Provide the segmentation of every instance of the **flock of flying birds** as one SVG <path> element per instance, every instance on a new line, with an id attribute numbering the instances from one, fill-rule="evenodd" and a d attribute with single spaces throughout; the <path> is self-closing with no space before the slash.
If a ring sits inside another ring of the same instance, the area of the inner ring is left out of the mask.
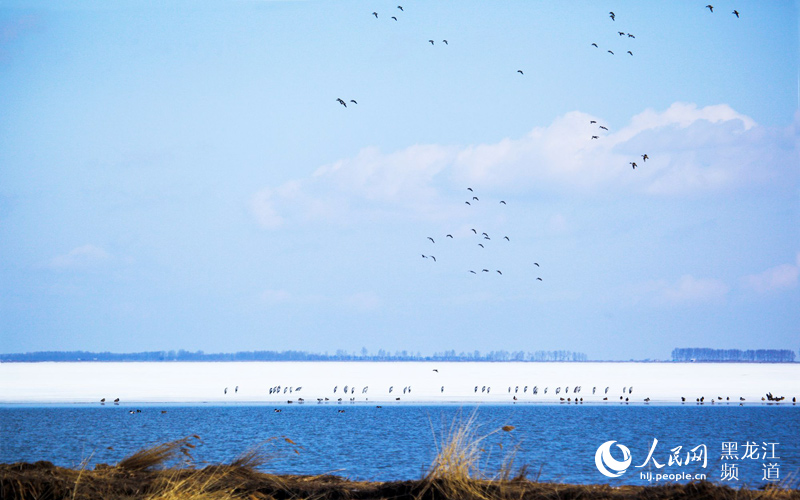
<path id="1" fill-rule="evenodd" d="M 486 247 L 493 238 L 486 231 L 480 232 L 474 228 L 470 228 L 472 239 L 477 240 L 477 246 L 486 251 Z M 465 205 L 471 207 L 481 202 L 479 198 L 471 187 L 468 188 L 470 198 L 464 202 Z M 480 270 L 473 269 L 469 269 L 468 272 L 475 275 L 482 273 L 493 273 L 490 269 L 481 266 Z M 437 262 L 436 256 L 430 254 L 426 254 L 422 253 L 422 258 Z M 504 243 L 510 243 L 510 237 L 506 235 L 496 239 Z M 432 245 L 436 245 L 436 241 L 432 236 L 428 236 L 427 239 Z M 445 240 L 454 239 L 453 235 L 448 233 L 444 237 Z M 506 206 L 507 202 L 504 200 L 499 200 L 498 205 Z M 503 272 L 499 269 L 495 269 L 494 273 L 502 276 Z M 537 262 L 533 262 L 532 265 L 538 268 L 542 266 Z M 543 281 L 542 277 L 537 277 L 536 281 Z"/>
<path id="2" fill-rule="evenodd" d="M 475 237 L 480 237 L 484 238 L 478 244 L 481 248 L 485 248 L 484 241 L 488 241 L 492 238 L 485 232 L 479 234 L 476 229 L 471 229 Z M 617 34 L 627 40 L 637 38 L 631 33 L 618 30 Z M 397 23 L 399 13 L 404 12 L 404 8 L 398 4 L 396 14 L 389 17 Z M 606 126 L 597 124 L 597 120 L 590 120 L 591 125 L 598 125 L 599 129 L 606 131 L 610 130 Z M 492 272 L 486 268 L 481 268 L 479 272 L 473 269 L 468 271 L 473 274 Z M 472 196 L 472 199 L 466 201 L 466 206 L 479 201 L 477 196 Z M 436 262 L 436 257 L 432 255 L 421 254 L 423 258 Z M 344 107 L 347 108 L 347 102 L 340 97 L 335 100 Z M 613 11 L 609 11 L 609 17 L 612 21 L 616 21 L 616 15 Z M 649 158 L 647 153 L 640 155 L 644 164 Z M 634 170 L 639 166 L 636 161 L 630 161 L 629 163 Z M 715 8 L 711 4 L 705 6 L 712 14 Z M 733 10 L 732 14 L 739 18 L 740 14 L 738 10 Z M 374 10 L 371 15 L 378 19 L 380 15 Z M 600 135 L 592 135 L 591 140 L 600 139 Z M 435 46 L 435 41 L 429 38 L 428 43 Z M 454 237 L 450 234 L 446 234 L 445 239 L 451 239 Z M 524 75 L 523 69 L 519 69 L 515 72 Z M 348 101 L 353 104 L 358 104 L 354 98 Z M 436 244 L 433 237 L 428 237 L 432 244 Z M 592 47 L 599 48 L 598 43 L 591 43 Z M 449 45 L 448 39 L 443 39 L 442 43 Z M 510 242 L 509 236 L 504 236 L 502 239 Z M 497 274 L 502 275 L 502 270 L 494 270 Z M 606 51 L 614 56 L 614 51 L 609 49 Z M 633 56 L 632 50 L 627 50 L 627 54 Z M 542 281 L 542 277 L 537 277 L 537 281 Z M 500 201 L 500 204 L 506 204 L 506 201 Z M 539 263 L 534 263 L 535 267 L 539 267 Z M 468 188 L 469 192 L 473 192 L 472 188 Z"/>

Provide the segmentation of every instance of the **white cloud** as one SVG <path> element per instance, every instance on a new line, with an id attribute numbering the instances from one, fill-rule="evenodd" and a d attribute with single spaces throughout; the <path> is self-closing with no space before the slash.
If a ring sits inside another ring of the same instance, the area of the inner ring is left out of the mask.
<path id="1" fill-rule="evenodd" d="M 723 300 L 729 291 L 729 287 L 721 280 L 709 278 L 696 278 L 690 275 L 684 275 L 674 282 L 670 282 L 663 280 L 653 281 L 637 287 L 637 295 L 641 293 L 649 297 L 656 303 L 673 305 L 682 304 L 688 305 L 700 303 L 717 302 Z"/>
<path id="2" fill-rule="evenodd" d="M 89 244 L 75 248 L 66 254 L 57 256 L 51 259 L 47 265 L 52 268 L 57 269 L 67 269 L 88 268 L 97 265 L 110 259 L 110 255 L 102 248 Z"/>
<path id="3" fill-rule="evenodd" d="M 769 292 L 786 290 L 795 288 L 798 284 L 798 276 L 800 276 L 800 253 L 797 253 L 795 264 L 783 264 L 768 269 L 760 273 L 746 276 L 742 279 L 744 287 L 761 294 Z"/>
<path id="4" fill-rule="evenodd" d="M 632 118 L 628 125 L 618 130 L 602 131 L 603 119 L 575 111 L 557 118 L 548 127 L 538 127 L 519 139 L 505 138 L 495 143 L 464 146 L 416 145 L 386 154 L 373 147 L 364 148 L 356 156 L 319 167 L 309 178 L 292 181 L 274 189 L 264 188 L 253 197 L 251 207 L 257 221 L 265 228 L 279 227 L 285 219 L 302 220 L 349 221 L 357 214 L 373 216 L 395 211 L 430 215 L 444 211 L 441 193 L 466 186 L 479 186 L 483 189 L 598 192 L 631 192 L 654 196 L 678 196 L 732 190 L 778 180 L 785 184 L 796 181 L 798 171 L 782 167 L 795 161 L 798 151 L 796 132 L 768 130 L 724 104 L 699 108 L 695 104 L 675 103 L 664 111 L 646 110 Z M 638 168 L 633 170 L 629 162 L 637 162 Z M 644 153 L 650 158 L 645 162 L 641 157 Z"/>
<path id="5" fill-rule="evenodd" d="M 291 294 L 285 290 L 265 290 L 260 294 L 260 298 L 263 302 L 271 304 L 276 303 L 286 302 L 292 298 Z"/>

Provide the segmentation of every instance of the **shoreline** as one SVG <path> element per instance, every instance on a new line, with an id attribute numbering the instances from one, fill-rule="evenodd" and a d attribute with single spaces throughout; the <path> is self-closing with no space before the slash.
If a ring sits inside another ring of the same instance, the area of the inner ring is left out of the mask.
<path id="1" fill-rule="evenodd" d="M 104 397 L 108 406 L 118 397 L 122 403 L 189 404 L 297 404 L 302 399 L 305 404 L 329 403 L 390 404 L 556 404 L 581 404 L 625 404 L 671 404 L 695 404 L 702 397 L 705 405 L 748 405 L 765 402 L 767 394 L 785 398 L 780 404 L 792 404 L 792 398 L 800 398 L 800 363 L 558 362 L 461 362 L 400 361 L 396 362 L 340 361 L 146 362 L 126 362 L 72 362 L 0 363 L 0 404 L 69 404 L 98 403 Z"/>

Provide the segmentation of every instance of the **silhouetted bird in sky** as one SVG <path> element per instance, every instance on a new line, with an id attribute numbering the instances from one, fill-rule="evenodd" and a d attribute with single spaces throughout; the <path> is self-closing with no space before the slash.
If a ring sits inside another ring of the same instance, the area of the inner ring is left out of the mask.
<path id="1" fill-rule="evenodd" d="M 478 274 L 473 270 L 468 271 L 473 274 Z"/>
<path id="2" fill-rule="evenodd" d="M 641 155 L 643 159 L 644 162 L 645 160 L 645 163 L 648 158 L 649 160 L 649 156 L 646 154 L 642 154 L 644 155 Z"/>
<path id="3" fill-rule="evenodd" d="M 597 47 L 599 46 L 595 43 L 590 44 L 595 47 Z"/>
<path id="4" fill-rule="evenodd" d="M 432 241 L 432 243 L 435 243 L 434 239 L 432 237 L 428 237 L 426 238 Z"/>
<path id="5" fill-rule="evenodd" d="M 477 231 L 475 229 L 471 229 L 475 235 L 476 233 L 477 235 Z"/>
<path id="6" fill-rule="evenodd" d="M 431 43 L 431 45 L 434 45 L 434 41 L 433 40 L 429 40 L 427 41 Z"/>
<path id="7" fill-rule="evenodd" d="M 508 236 L 504 236 L 504 240 L 505 238 L 507 241 L 511 241 L 510 240 Z"/>
<path id="8" fill-rule="evenodd" d="M 543 281 L 542 278 L 538 277 L 537 278 L 538 281 Z"/>
<path id="9" fill-rule="evenodd" d="M 630 38 L 635 38 L 635 36 L 629 33 L 626 35 Z"/>
<path id="10" fill-rule="evenodd" d="M 591 139 L 599 139 L 599 136 L 591 136 Z"/>
<path id="11" fill-rule="evenodd" d="M 619 37 L 620 36 L 624 36 L 626 34 L 623 32 L 618 32 Z"/>
<path id="12" fill-rule="evenodd" d="M 489 270 L 487 269 L 482 269 L 482 272 L 489 272 Z"/>
<path id="13" fill-rule="evenodd" d="M 478 246 L 482 247 L 480 248 L 485 248 L 483 244 L 479 243 Z"/>
<path id="14" fill-rule="evenodd" d="M 614 55 L 614 52 L 610 50 L 607 51 L 607 52 L 613 55 Z"/>
<path id="15" fill-rule="evenodd" d="M 538 263 L 534 262 L 534 264 L 536 267 L 540 267 L 540 265 Z"/>
<path id="16" fill-rule="evenodd" d="M 432 255 L 430 256 L 433 261 L 436 262 L 436 260 L 435 256 Z"/>
<path id="17" fill-rule="evenodd" d="M 378 18 L 378 14 L 377 12 L 373 12 L 372 15 L 376 16 L 374 17 L 377 18 Z"/>
<path id="18" fill-rule="evenodd" d="M 356 101 L 352 99 L 349 101 L 355 104 L 358 104 L 357 101 Z"/>
<path id="19" fill-rule="evenodd" d="M 638 165 L 634 162 L 629 162 L 629 164 L 631 164 L 633 169 L 635 169 L 637 166 Z"/>
<path id="20" fill-rule="evenodd" d="M 496 271 L 496 272 L 501 275 L 502 275 L 502 272 L 499 270 Z"/>
<path id="21" fill-rule="evenodd" d="M 707 7 L 711 12 L 712 14 L 713 12 L 713 6 L 709 4 L 710 5 L 706 5 L 706 9 Z"/>
<path id="22" fill-rule="evenodd" d="M 468 205 L 470 205 L 472 204 L 468 201 L 466 201 L 464 202 Z"/>
<path id="23" fill-rule="evenodd" d="M 599 128 L 604 130 L 608 131 L 608 128 L 604 126 L 599 126 Z"/>
<path id="24" fill-rule="evenodd" d="M 454 237 L 450 234 L 447 234 L 446 237 L 448 237 L 452 239 Z"/>
<path id="25" fill-rule="evenodd" d="M 590 123 L 591 124 L 595 124 L 598 123 L 594 120 L 591 120 Z"/>
<path id="26" fill-rule="evenodd" d="M 470 187 L 467 188 L 467 189 L 472 192 L 474 190 Z"/>
<path id="27" fill-rule="evenodd" d="M 402 6 L 398 5 L 397 7 L 399 10 L 404 11 Z"/>
<path id="28" fill-rule="evenodd" d="M 632 56 L 633 54 L 630 50 L 626 52 Z"/>
<path id="29" fill-rule="evenodd" d="M 738 10 L 734 10 L 732 13 L 735 15 L 736 15 L 737 18 L 739 18 L 739 14 Z"/>
<path id="30" fill-rule="evenodd" d="M 443 43 L 446 43 L 444 44 L 449 45 L 448 41 L 445 39 L 444 38 Z"/>
<path id="31" fill-rule="evenodd" d="M 397 21 L 397 18 L 394 16 L 391 17 L 391 18 L 396 21 Z"/>
<path id="32" fill-rule="evenodd" d="M 337 102 L 339 102 L 342 106 L 347 107 L 346 103 L 340 98 L 336 98 Z"/>
<path id="33" fill-rule="evenodd" d="M 506 202 L 501 200 L 499 203 L 502 204 L 506 205 L 507 204 Z"/>
<path id="34" fill-rule="evenodd" d="M 613 22 L 615 19 L 615 15 L 613 11 L 608 13 L 610 14 L 609 15 Z"/>
<path id="35" fill-rule="evenodd" d="M 474 195 L 472 199 L 476 201 L 478 201 L 480 200 L 476 197 Z"/>
<path id="36" fill-rule="evenodd" d="M 517 72 L 523 75 L 524 75 L 523 71 L 521 70 L 517 70 Z"/>

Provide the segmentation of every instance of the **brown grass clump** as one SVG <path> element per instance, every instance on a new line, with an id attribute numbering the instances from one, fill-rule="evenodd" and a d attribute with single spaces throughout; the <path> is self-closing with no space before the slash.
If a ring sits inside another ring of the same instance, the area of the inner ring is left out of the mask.
<path id="1" fill-rule="evenodd" d="M 438 452 L 428 473 L 421 481 L 422 485 L 416 499 L 439 496 L 449 499 L 457 499 L 466 498 L 482 500 L 493 500 L 506 497 L 505 487 L 514 473 L 514 461 L 519 443 L 509 450 L 505 450 L 499 470 L 492 474 L 486 470 L 483 464 L 487 463 L 492 448 L 486 446 L 487 439 L 500 432 L 511 432 L 516 428 L 508 424 L 481 436 L 476 419 L 476 413 L 472 413 L 466 420 L 455 419 L 441 445 L 437 446 Z M 527 468 L 523 467 L 515 474 L 514 481 L 524 480 Z M 496 444 L 502 450 L 502 444 Z"/>

